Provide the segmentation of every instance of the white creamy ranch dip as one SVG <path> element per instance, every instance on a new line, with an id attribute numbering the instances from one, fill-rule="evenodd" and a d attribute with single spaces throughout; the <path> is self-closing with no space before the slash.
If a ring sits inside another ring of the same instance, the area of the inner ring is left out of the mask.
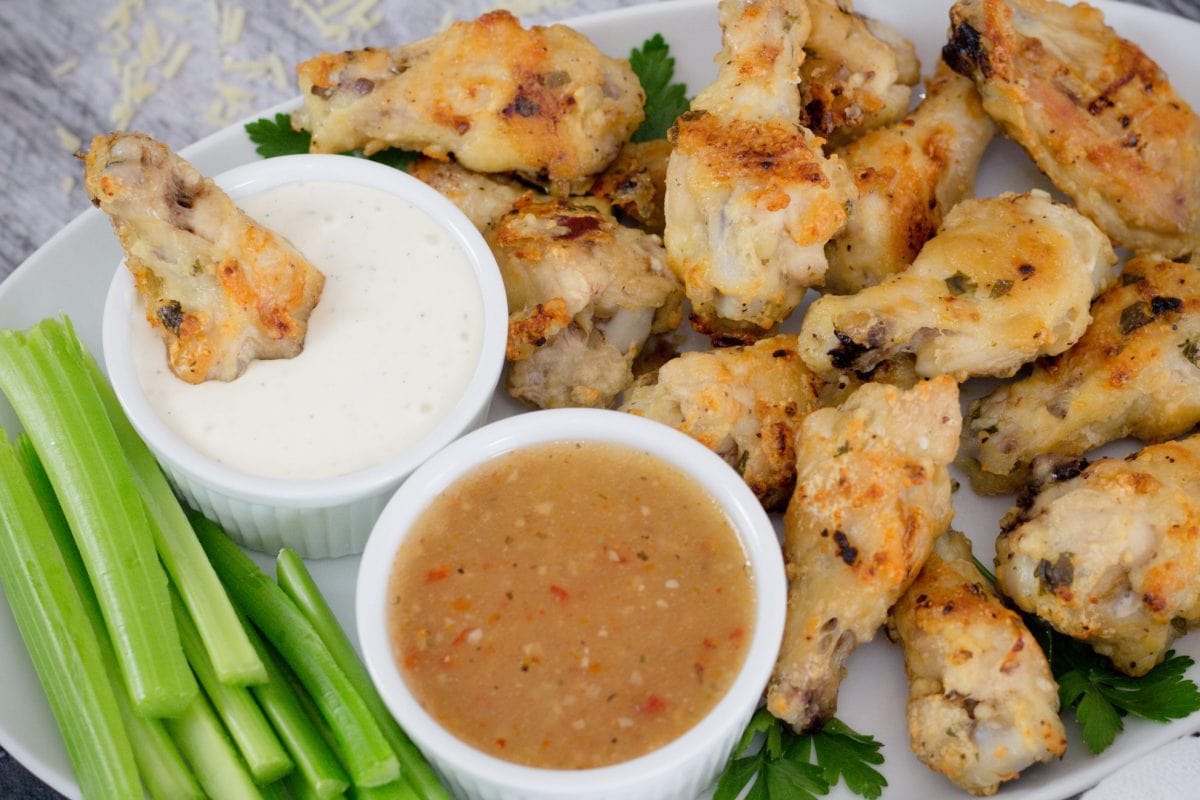
<path id="1" fill-rule="evenodd" d="M 326 277 L 324 290 L 310 318 L 303 352 L 294 359 L 254 361 L 237 381 L 189 385 L 170 373 L 162 340 L 138 313 L 132 318 L 135 365 L 147 399 L 167 425 L 199 451 L 235 469 L 260 476 L 301 480 L 330 478 L 379 464 L 429 432 L 461 397 L 477 363 L 482 345 L 483 308 L 480 290 L 468 258 L 449 233 L 420 208 L 387 192 L 348 183 L 313 181 L 288 184 L 236 201 L 248 215 L 290 240 Z"/>

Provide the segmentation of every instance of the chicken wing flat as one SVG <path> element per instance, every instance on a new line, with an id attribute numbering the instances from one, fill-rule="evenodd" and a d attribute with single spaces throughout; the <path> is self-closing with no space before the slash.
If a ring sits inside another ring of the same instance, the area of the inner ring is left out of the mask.
<path id="1" fill-rule="evenodd" d="M 952 67 L 975 80 L 986 108 L 1008 135 L 1022 145 L 1049 179 L 1105 231 L 1114 242 L 1136 251 L 1155 252 L 1175 257 L 1192 252 L 1200 242 L 1200 120 L 1172 88 L 1162 70 L 1139 48 L 1105 25 L 1101 11 L 1083 2 L 1070 7 L 1050 0 L 959 0 L 951 10 L 951 36 L 943 56 Z"/>
<path id="2" fill-rule="evenodd" d="M 484 231 L 498 218 L 510 210 L 515 202 L 531 190 L 509 176 L 474 172 L 453 161 L 444 161 L 423 157 L 415 160 L 407 169 L 410 174 L 433 188 L 453 202 L 480 231 Z"/>
<path id="3" fill-rule="evenodd" d="M 817 408 L 828 384 L 805 367 L 797 354 L 795 335 L 781 335 L 764 339 L 751 346 L 720 348 L 705 352 L 687 352 L 665 363 L 656 373 L 643 377 L 625 395 L 619 410 L 660 421 L 690 435 L 721 456 L 735 468 L 769 511 L 790 498 L 796 475 L 795 432 L 806 415 Z"/>
<path id="4" fill-rule="evenodd" d="M 961 380 L 974 376 L 1008 376 L 1038 356 L 1061 353 L 1077 340 L 1088 326 L 1090 300 L 1111 283 L 1116 257 L 1107 239 L 1089 220 L 1067 206 L 1052 202 L 1047 193 L 1036 190 L 1028 193 L 962 201 L 950 211 L 937 235 L 928 242 L 908 269 L 852 296 L 826 295 L 813 303 L 803 322 L 800 340 L 801 356 L 813 370 L 825 376 L 843 368 L 868 373 L 881 362 L 905 354 L 914 354 L 916 374 L 925 377 L 946 374 Z"/>
<path id="5" fill-rule="evenodd" d="M 920 760 L 935 771 L 945 774 L 955 785 L 975 795 L 993 795 L 1001 783 L 1016 778 L 1025 767 L 1062 756 L 1068 743 L 1059 713 L 1058 688 L 1042 650 L 1018 614 L 1009 609 L 972 564 L 970 542 L 959 532 L 949 531 L 938 538 L 920 574 L 889 613 L 889 632 L 903 649 L 909 689 L 907 716 L 911 747 Z"/>
<path id="6" fill-rule="evenodd" d="M 662 235 L 665 226 L 664 207 L 666 175 L 671 146 L 665 138 L 639 142 L 629 142 L 624 145 L 613 163 L 599 175 L 588 194 L 605 200 L 626 219 L 632 221 L 650 232 Z"/>
<path id="7" fill-rule="evenodd" d="M 640 230 L 620 225 L 602 201 L 591 199 L 537 199 L 525 196 L 487 230 L 485 237 L 496 256 L 505 285 L 510 311 L 507 356 L 512 361 L 507 380 L 510 394 L 537 407 L 585 406 L 606 407 L 633 381 L 631 365 L 649 335 L 674 329 L 681 321 L 682 288 L 667 268 L 660 238 Z"/>
<path id="8" fill-rule="evenodd" d="M 826 159 L 814 135 L 796 122 L 800 114 L 797 74 L 810 24 L 806 0 L 724 0 L 718 5 L 724 40 L 717 80 L 697 96 L 690 111 L 680 117 L 669 134 L 673 146 L 667 172 L 665 240 L 670 268 L 682 279 L 693 308 L 693 324 L 699 331 L 732 341 L 750 342 L 762 336 L 793 311 L 809 286 L 821 284 L 826 267 L 824 245 L 843 225 L 854 188 L 848 172 L 838 158 Z"/>
<path id="9" fill-rule="evenodd" d="M 971 194 L 978 165 L 996 129 L 984 111 L 974 84 L 939 62 L 936 74 L 927 82 L 926 96 L 919 106 L 902 121 L 868 133 L 839 152 L 854 177 L 858 196 L 843 230 L 825 247 L 829 265 L 825 278 L 825 289 L 836 294 L 853 294 L 909 267 L 927 240 L 935 234 L 949 209 Z"/>
<path id="10" fill-rule="evenodd" d="M 1089 644 L 1095 651 L 1110 658 L 1116 668 L 1132 676 L 1142 676 L 1162 660 L 1172 641 L 1200 621 L 1200 435 L 1180 441 L 1151 445 L 1128 459 L 1102 459 L 1084 467 L 1087 462 L 1037 463 L 1033 490 L 1002 521 L 1002 533 L 997 541 L 996 574 L 1000 589 L 1025 611 L 1034 613 L 1059 631 Z"/>
<path id="11" fill-rule="evenodd" d="M 944 376 L 906 390 L 875 383 L 864 384 L 839 407 L 816 410 L 802 421 L 796 441 L 797 477 L 795 490 L 785 514 L 785 554 L 790 582 L 787 617 L 780 655 L 767 690 L 767 709 L 802 733 L 834 714 L 846 657 L 859 644 L 871 640 L 886 618 L 888 608 L 897 601 L 925 563 L 935 538 L 947 528 L 953 516 L 948 465 L 954 457 L 961 425 L 958 387 L 954 380 Z"/>
<path id="12" fill-rule="evenodd" d="M 452 154 L 467 168 L 481 172 L 516 172 L 560 195 L 586 190 L 594 175 L 605 168 L 643 119 L 644 92 L 627 62 L 604 56 L 587 38 L 563 25 L 526 29 L 507 11 L 493 11 L 472 22 L 456 22 L 439 35 L 404 46 L 320 54 L 296 67 L 305 104 L 295 122 L 312 132 L 311 151 L 329 153 L 361 149 L 367 154 L 392 146 L 443 159 Z"/>
<path id="13" fill-rule="evenodd" d="M 811 32 L 804 46 L 806 57 L 800 69 L 802 98 L 801 123 L 834 145 L 842 144 L 873 129 L 900 119 L 909 110 L 912 88 L 920 79 L 920 66 L 913 45 L 888 25 L 854 12 L 850 0 L 807 0 L 812 21 Z"/>
<path id="14" fill-rule="evenodd" d="M 1132 435 L 1146 442 L 1161 442 L 1188 432 L 1200 422 L 1200 267 L 1152 257 L 1137 257 L 1127 263 L 1118 282 L 1097 299 L 1091 310 L 1093 321 L 1081 339 L 1060 357 L 1039 360 L 1027 377 L 1002 386 L 971 404 L 960 462 L 969 474 L 977 491 L 992 493 L 1015 490 L 1026 482 L 1033 459 L 1042 454 L 1071 459 L 1110 441 Z"/>
<path id="15" fill-rule="evenodd" d="M 163 144 L 143 134 L 118 132 L 95 137 L 85 159 L 85 187 L 92 200 L 109 218 L 125 252 L 125 261 L 146 311 L 147 320 L 162 336 L 172 372 L 187 383 L 236 379 L 254 359 L 293 358 L 303 350 L 308 318 L 322 292 L 325 277 L 285 240 L 247 217 L 219 187 Z"/>

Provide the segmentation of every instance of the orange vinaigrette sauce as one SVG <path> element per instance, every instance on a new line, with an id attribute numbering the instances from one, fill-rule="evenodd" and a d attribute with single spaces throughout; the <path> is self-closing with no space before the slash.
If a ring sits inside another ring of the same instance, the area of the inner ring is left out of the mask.
<path id="1" fill-rule="evenodd" d="M 727 692 L 742 665 L 752 637 L 755 611 L 752 574 L 739 540 L 720 507 L 700 485 L 660 459 L 625 446 L 591 442 L 561 442 L 522 449 L 496 458 L 450 485 L 423 514 L 399 550 L 389 586 L 389 626 L 393 650 L 407 685 L 425 709 L 453 734 L 476 748 L 515 763 L 554 769 L 592 768 L 627 761 L 665 745 L 698 723 Z"/>

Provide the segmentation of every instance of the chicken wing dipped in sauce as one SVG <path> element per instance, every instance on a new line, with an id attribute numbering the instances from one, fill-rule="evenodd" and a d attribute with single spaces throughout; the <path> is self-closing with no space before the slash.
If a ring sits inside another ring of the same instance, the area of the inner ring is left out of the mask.
<path id="1" fill-rule="evenodd" d="M 607 408 L 633 380 L 632 364 L 650 334 L 671 331 L 682 321 L 682 288 L 667 268 L 660 238 L 620 224 L 599 199 L 537 199 L 531 196 L 522 199 L 491 225 L 484 236 L 496 256 L 506 289 L 510 311 L 507 356 L 511 363 L 507 379 L 508 390 L 518 399 L 538 407 L 586 406 Z"/>
<path id="2" fill-rule="evenodd" d="M 452 155 L 464 166 L 478 172 L 515 172 L 561 196 L 586 190 L 595 175 L 605 169 L 643 119 L 644 93 L 628 62 L 604 56 L 586 37 L 563 25 L 525 29 L 508 11 L 493 11 L 473 21 L 459 21 L 432 38 L 388 49 L 374 48 L 318 55 L 296 67 L 306 106 L 293 119 L 312 133 L 311 151 L 331 154 L 360 148 L 367 155 L 390 146 L 417 151 L 442 160 Z"/>
<path id="3" fill-rule="evenodd" d="M 858 196 L 844 229 L 825 247 L 829 265 L 825 278 L 825 289 L 835 294 L 853 294 L 907 268 L 940 226 L 949 210 L 972 192 L 976 170 L 996 128 L 984 111 L 974 84 L 939 62 L 936 74 L 927 81 L 925 99 L 903 120 L 866 134 L 838 152 L 854 176 Z"/>
<path id="4" fill-rule="evenodd" d="M 909 691 L 907 717 L 911 748 L 921 761 L 972 795 L 993 795 L 1002 783 L 1016 778 L 1027 766 L 1059 758 L 1068 744 L 1059 714 L 1058 688 L 1044 654 L 1018 614 L 1007 607 L 972 563 L 970 542 L 959 532 L 949 531 L 938 538 L 920 574 L 889 613 L 889 633 L 903 648 Z"/>
<path id="5" fill-rule="evenodd" d="M 144 134 L 118 132 L 95 137 L 85 158 L 85 187 L 92 200 L 109 218 L 125 252 L 125 261 L 146 310 L 147 321 L 163 336 L 171 372 L 188 383 L 235 380 L 254 359 L 293 358 L 303 350 L 308 319 L 324 288 L 324 276 L 284 239 L 246 216 L 218 186 L 163 144 Z"/>
<path id="6" fill-rule="evenodd" d="M 1028 376 L 1001 386 L 972 404 L 968 416 L 960 461 L 978 492 L 993 493 L 1016 490 L 1026 482 L 1033 459 L 1044 454 L 1068 460 L 1110 441 L 1131 435 L 1147 442 L 1161 442 L 1186 433 L 1200 422 L 1200 267 L 1146 255 L 1128 261 L 1118 282 L 1097 299 L 1091 310 L 1093 321 L 1081 339 L 1061 356 L 1039 360 Z"/>
<path id="7" fill-rule="evenodd" d="M 1045 192 L 1035 191 L 962 201 L 950 211 L 937 235 L 927 242 L 909 269 L 853 296 L 825 296 L 812 303 L 803 322 L 799 343 L 803 360 L 819 374 L 829 375 L 845 369 L 867 374 L 883 361 L 911 354 L 918 376 L 950 375 L 961 381 L 974 376 L 1008 377 L 1036 357 L 1061 353 L 1079 339 L 1088 325 L 1090 301 L 1112 282 L 1116 257 L 1107 239 L 1089 220 L 1067 206 L 1053 202 Z"/>
<path id="8" fill-rule="evenodd" d="M 997 541 L 996 574 L 1000 589 L 1021 608 L 1040 617 L 1062 633 L 1081 640 L 1111 660 L 1116 669 L 1133 676 L 1143 675 L 1161 661 L 1173 641 L 1200 621 L 1200 435 L 1183 440 L 1148 446 L 1130 458 L 1059 462 L 1048 460 L 1035 462 L 1033 487 L 1002 520 L 1002 532 Z"/>
<path id="9" fill-rule="evenodd" d="M 1050 0 L 960 0 L 951 9 L 951 38 L 943 53 L 950 66 L 976 80 L 986 111 L 996 119 L 1009 137 L 1021 144 L 1049 179 L 1116 243 L 1137 252 L 1157 252 L 1174 258 L 1193 252 L 1200 243 L 1200 120 L 1186 102 L 1174 91 L 1160 67 L 1134 43 L 1122 38 L 1105 24 L 1101 11 L 1085 3 L 1069 6 Z"/>
<path id="10" fill-rule="evenodd" d="M 757 341 L 754 345 L 684 353 L 637 382 L 625 395 L 619 410 L 654 419 L 690 435 L 721 456 L 736 469 L 768 510 L 784 503 L 791 495 L 796 475 L 795 433 L 804 417 L 822 404 L 822 398 L 835 388 L 811 372 L 797 356 L 795 335 L 781 335 Z"/>
<path id="11" fill-rule="evenodd" d="M 871 640 L 886 618 L 887 612 L 918 574 L 937 536 L 946 530 L 953 516 L 948 465 L 953 459 L 961 426 L 958 386 L 954 380 L 945 376 L 905 389 L 874 383 L 864 384 L 839 407 L 816 410 L 803 420 L 796 438 L 797 483 L 785 515 L 785 554 L 790 585 L 784 636 L 779 657 L 767 690 L 767 709 L 801 733 L 835 714 L 844 661 L 857 645 Z"/>
<path id="12" fill-rule="evenodd" d="M 693 308 L 693 326 L 726 342 L 750 342 L 766 334 L 795 309 L 808 287 L 821 284 L 827 266 L 823 246 L 842 226 L 855 191 L 848 172 L 838 159 L 823 156 L 820 140 L 798 123 L 800 108 L 797 73 L 811 24 L 806 0 L 723 0 L 718 7 L 724 40 L 717 80 L 698 95 L 671 130 L 672 151 L 667 172 L 665 241 L 670 268 L 682 279 Z"/>
<path id="13" fill-rule="evenodd" d="M 909 110 L 912 88 L 920 79 L 920 65 L 913 45 L 887 24 L 854 12 L 850 0 L 807 0 L 813 27 L 804 47 L 806 57 L 800 69 L 802 100 L 801 123 L 833 145 L 841 145 L 873 129 L 900 119 Z"/>

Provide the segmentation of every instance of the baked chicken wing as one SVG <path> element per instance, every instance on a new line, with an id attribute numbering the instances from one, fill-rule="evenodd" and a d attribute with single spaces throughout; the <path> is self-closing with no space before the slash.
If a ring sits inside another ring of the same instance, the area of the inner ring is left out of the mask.
<path id="1" fill-rule="evenodd" d="M 462 165 L 479 172 L 516 172 L 560 195 L 586 190 L 595 174 L 605 169 L 643 119 L 644 92 L 627 62 L 604 56 L 586 37 L 563 25 L 525 29 L 508 11 L 493 11 L 473 21 L 456 22 L 436 36 L 407 45 L 321 54 L 296 67 L 305 105 L 293 120 L 312 132 L 311 151 L 325 154 L 361 149 L 368 154 L 392 146 L 443 159 L 453 154 Z"/>
<path id="2" fill-rule="evenodd" d="M 779 658 L 767 690 L 767 709 L 802 733 L 835 713 L 838 690 L 845 671 L 843 663 L 855 646 L 872 639 L 892 606 L 920 571 L 936 537 L 948 527 L 953 515 L 948 465 L 953 459 L 961 426 L 958 387 L 954 380 L 944 376 L 906 390 L 873 382 L 863 385 L 839 407 L 816 410 L 802 421 L 796 440 L 797 483 L 785 515 L 785 554 L 790 583 L 786 624 Z"/>
<path id="3" fill-rule="evenodd" d="M 1008 376 L 1038 356 L 1063 352 L 1082 335 L 1089 321 L 1089 302 L 1112 281 L 1115 255 L 1108 241 L 1092 222 L 1067 206 L 1052 202 L 1047 193 L 1037 191 L 962 201 L 950 211 L 937 235 L 927 242 L 909 269 L 852 296 L 826 295 L 813 303 L 804 319 L 799 343 L 803 360 L 819 374 L 828 375 L 844 368 L 867 373 L 884 361 L 908 354 L 914 355 L 916 374 L 925 377 L 946 374 L 961 380 L 974 376 Z"/>
<path id="4" fill-rule="evenodd" d="M 984 111 L 974 84 L 939 62 L 936 74 L 927 81 L 925 98 L 915 110 L 901 121 L 864 135 L 839 152 L 854 178 L 858 196 L 843 230 L 825 247 L 829 265 L 825 278 L 825 289 L 837 294 L 853 294 L 907 268 L 940 226 L 947 211 L 971 193 L 978 165 L 996 129 Z"/>
<path id="5" fill-rule="evenodd" d="M 794 311 L 809 286 L 821 284 L 826 267 L 824 244 L 842 227 L 854 189 L 848 172 L 837 158 L 826 159 L 815 135 L 797 123 L 800 111 L 797 75 L 810 25 L 806 0 L 722 0 L 718 8 L 724 39 L 717 81 L 700 93 L 671 130 L 672 151 L 667 172 L 665 241 L 670 268 L 682 279 L 693 308 L 693 323 L 699 331 L 734 341 L 752 342 Z"/>
<path id="6" fill-rule="evenodd" d="M 507 379 L 509 392 L 522 401 L 538 407 L 584 406 L 608 407 L 633 380 L 631 365 L 649 335 L 674 329 L 681 320 L 682 288 L 666 267 L 661 239 L 641 230 L 620 225 L 602 201 L 591 199 L 537 199 L 525 196 L 487 230 L 485 237 L 496 256 L 504 282 L 510 310 L 507 356 L 511 363 Z"/>
<path id="7" fill-rule="evenodd" d="M 1016 778 L 1025 767 L 1062 756 L 1067 743 L 1059 712 L 1059 692 L 1045 656 L 1019 615 L 1007 607 L 973 565 L 969 540 L 951 530 L 938 538 L 920 574 L 889 613 L 889 634 L 902 646 L 909 685 L 907 717 L 911 747 L 919 759 L 933 770 L 943 773 L 957 786 L 975 795 L 993 795 L 1001 783 Z"/>
<path id="8" fill-rule="evenodd" d="M 961 462 L 978 491 L 990 493 L 1018 489 L 1027 479 L 1031 462 L 1042 453 L 1070 459 L 1102 444 L 1131 435 L 1148 442 L 1160 442 L 1184 434 L 1200 422 L 1200 267 L 1153 257 L 1137 257 L 1127 263 L 1118 282 L 1092 304 L 1092 323 L 1077 344 L 1058 357 L 1039 360 L 1027 377 L 1000 387 L 972 404 L 965 429 Z"/>
<path id="9" fill-rule="evenodd" d="M 665 138 L 639 142 L 629 142 L 624 145 L 613 163 L 599 175 L 588 194 L 605 200 L 625 218 L 653 233 L 661 235 L 665 227 L 664 208 L 666 174 L 671 145 Z"/>
<path id="10" fill-rule="evenodd" d="M 812 21 L 811 32 L 804 46 L 806 57 L 801 67 L 802 124 L 834 145 L 842 144 L 873 129 L 897 120 L 908 111 L 913 87 L 920 79 L 920 66 L 913 45 L 888 25 L 854 12 L 850 0 L 807 0 Z"/>
<path id="11" fill-rule="evenodd" d="M 169 366 L 176 376 L 190 383 L 238 378 L 253 359 L 293 358 L 303 350 L 308 319 L 322 292 L 325 277 L 284 239 L 247 217 L 219 187 L 163 144 L 143 134 L 118 132 L 95 137 L 85 158 L 85 187 L 92 200 L 109 218 L 125 252 L 125 261 L 146 311 L 147 320 L 164 338 Z"/>
<path id="12" fill-rule="evenodd" d="M 1174 258 L 1194 251 L 1200 243 L 1200 122 L 1187 103 L 1174 91 L 1161 69 L 1139 48 L 1105 25 L 1101 11 L 1085 3 L 1069 6 L 1048 0 L 959 0 L 951 10 L 951 36 L 943 56 L 952 67 L 977 81 L 986 110 L 999 122 L 1006 134 L 1022 145 L 1050 180 L 1117 243 L 1137 252 L 1158 252 Z"/>
<path id="13" fill-rule="evenodd" d="M 721 456 L 738 471 L 768 510 L 780 505 L 791 495 L 796 473 L 795 433 L 804 417 L 818 407 L 827 383 L 813 374 L 797 356 L 795 335 L 781 335 L 761 340 L 752 346 L 720 348 L 705 352 L 687 352 L 671 360 L 637 382 L 625 395 L 619 410 L 660 421 L 690 435 Z"/>
<path id="14" fill-rule="evenodd" d="M 1095 651 L 1110 658 L 1117 670 L 1140 677 L 1161 661 L 1172 641 L 1200 621 L 1200 435 L 1185 440 L 1148 446 L 1131 458 L 1068 463 L 1036 462 L 1035 486 L 1002 521 L 1002 532 L 997 542 L 996 573 L 1000 589 L 1024 610 L 1035 614 L 1059 631 L 1089 644 Z"/>
<path id="15" fill-rule="evenodd" d="M 484 231 L 498 218 L 510 210 L 515 202 L 531 190 L 509 176 L 474 172 L 453 161 L 443 161 L 426 157 L 415 159 L 408 168 L 408 172 L 446 197 L 457 206 L 480 231 Z"/>

